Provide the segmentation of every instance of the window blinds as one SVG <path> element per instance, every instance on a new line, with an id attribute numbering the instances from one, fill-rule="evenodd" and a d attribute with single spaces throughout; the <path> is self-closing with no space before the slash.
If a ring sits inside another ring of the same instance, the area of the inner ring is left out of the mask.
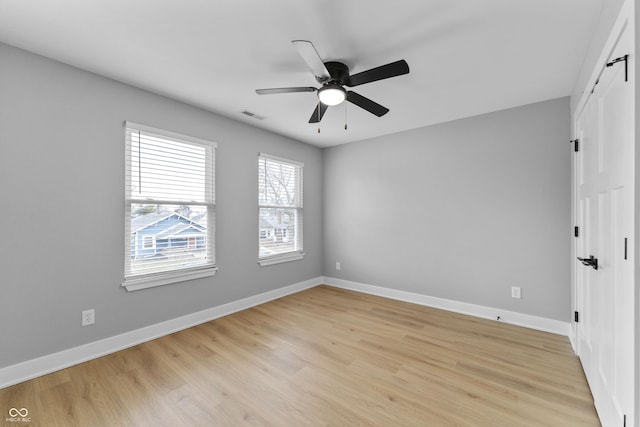
<path id="1" fill-rule="evenodd" d="M 198 270 L 215 268 L 214 234 L 215 216 L 215 144 L 210 142 L 127 122 L 125 128 L 126 137 L 125 188 L 125 283 L 129 280 L 161 277 Z"/>

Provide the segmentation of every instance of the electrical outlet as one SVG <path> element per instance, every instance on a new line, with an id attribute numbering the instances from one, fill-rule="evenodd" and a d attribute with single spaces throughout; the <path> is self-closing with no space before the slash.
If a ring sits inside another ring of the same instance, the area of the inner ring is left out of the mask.
<path id="1" fill-rule="evenodd" d="M 95 310 L 93 309 L 88 309 L 90 310 L 86 310 L 82 311 L 82 326 L 87 326 L 95 323 Z"/>
<path id="2" fill-rule="evenodd" d="M 336 270 L 341 270 L 341 264 L 340 262 L 336 262 Z"/>
<path id="3" fill-rule="evenodd" d="M 511 290 L 511 297 L 516 299 L 520 299 L 522 298 L 521 291 L 521 287 L 512 287 Z"/>

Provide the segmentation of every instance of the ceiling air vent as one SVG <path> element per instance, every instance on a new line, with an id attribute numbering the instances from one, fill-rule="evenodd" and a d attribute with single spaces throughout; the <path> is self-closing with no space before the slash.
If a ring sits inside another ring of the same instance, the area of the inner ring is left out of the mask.
<path id="1" fill-rule="evenodd" d="M 249 117 L 251 117 L 258 120 L 264 120 L 266 117 L 258 115 L 247 110 L 243 110 L 241 113 Z"/>

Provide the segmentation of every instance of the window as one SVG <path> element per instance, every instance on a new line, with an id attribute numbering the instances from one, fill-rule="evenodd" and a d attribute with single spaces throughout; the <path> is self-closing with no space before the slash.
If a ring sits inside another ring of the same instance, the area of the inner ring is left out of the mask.
<path id="1" fill-rule="evenodd" d="M 268 229 L 261 229 L 259 233 L 260 240 L 261 239 L 266 239 L 271 238 L 272 232 L 272 230 Z"/>
<path id="2" fill-rule="evenodd" d="M 258 167 L 259 213 L 259 262 L 261 266 L 302 259 L 303 255 L 303 235 L 302 231 L 303 219 L 303 165 L 304 164 L 260 153 Z"/>
<path id="3" fill-rule="evenodd" d="M 127 122 L 125 131 L 126 151 L 125 182 L 125 277 L 123 285 L 129 290 L 135 290 L 209 276 L 215 274 L 214 228 L 215 224 L 215 154 L 216 144 L 202 140 Z"/>
<path id="4" fill-rule="evenodd" d="M 155 238 L 152 236 L 143 236 L 142 239 L 143 249 L 153 249 L 155 246 Z"/>

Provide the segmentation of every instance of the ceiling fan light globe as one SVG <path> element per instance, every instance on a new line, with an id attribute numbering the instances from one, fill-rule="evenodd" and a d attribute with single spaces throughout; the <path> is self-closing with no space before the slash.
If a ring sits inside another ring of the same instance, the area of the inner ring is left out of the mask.
<path id="1" fill-rule="evenodd" d="M 326 86 L 322 88 L 318 91 L 318 95 L 320 102 L 326 105 L 331 106 L 337 105 L 343 102 L 346 98 L 346 91 L 342 87 L 335 85 L 337 86 Z"/>

